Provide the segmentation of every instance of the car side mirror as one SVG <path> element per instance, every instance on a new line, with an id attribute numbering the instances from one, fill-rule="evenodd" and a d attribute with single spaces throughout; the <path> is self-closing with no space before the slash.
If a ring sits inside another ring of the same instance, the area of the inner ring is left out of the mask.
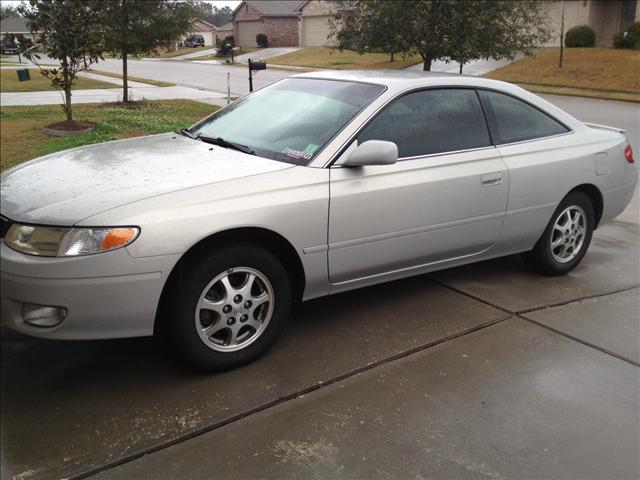
<path id="1" fill-rule="evenodd" d="M 390 165 L 396 163 L 398 159 L 398 149 L 396 144 L 388 141 L 374 140 L 369 140 L 356 147 L 341 165 L 345 167 L 356 167 L 374 165 Z"/>

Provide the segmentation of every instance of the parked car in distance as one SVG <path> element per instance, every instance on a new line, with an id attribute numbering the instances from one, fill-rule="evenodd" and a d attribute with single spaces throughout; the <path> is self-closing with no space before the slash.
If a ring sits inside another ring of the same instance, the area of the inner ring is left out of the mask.
<path id="1" fill-rule="evenodd" d="M 1 43 L 0 46 L 0 53 L 3 54 L 10 55 L 14 55 L 18 54 L 18 48 L 15 44 L 11 43 Z"/>
<path id="2" fill-rule="evenodd" d="M 543 99 L 512 84 L 482 78 L 417 72 L 333 72 L 308 73 L 284 79 L 242 98 L 183 131 L 80 147 L 32 160 L 2 173 L 0 184 L 2 321 L 22 333 L 53 339 L 95 339 L 143 336 L 166 331 L 178 350 L 197 367 L 207 370 L 231 368 L 255 359 L 272 345 L 286 322 L 293 302 L 521 252 L 529 265 L 543 275 L 563 275 L 575 268 L 586 254 L 594 229 L 620 214 L 633 196 L 638 172 L 624 132 L 612 127 L 585 124 Z"/>
<path id="3" fill-rule="evenodd" d="M 200 47 L 204 47 L 205 45 L 205 41 L 203 35 L 199 34 L 192 34 L 187 37 L 184 42 L 184 46 L 188 48 Z"/>

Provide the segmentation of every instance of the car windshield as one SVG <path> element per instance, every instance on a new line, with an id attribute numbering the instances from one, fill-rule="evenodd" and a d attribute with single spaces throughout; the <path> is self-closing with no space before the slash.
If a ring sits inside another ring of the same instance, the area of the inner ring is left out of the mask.
<path id="1" fill-rule="evenodd" d="M 198 136 L 219 139 L 248 147 L 259 156 L 300 165 L 307 165 L 337 133 L 358 113 L 384 91 L 384 87 L 378 85 L 340 81 L 316 79 L 290 78 L 282 80 L 238 100 L 194 126 L 189 132 Z"/>

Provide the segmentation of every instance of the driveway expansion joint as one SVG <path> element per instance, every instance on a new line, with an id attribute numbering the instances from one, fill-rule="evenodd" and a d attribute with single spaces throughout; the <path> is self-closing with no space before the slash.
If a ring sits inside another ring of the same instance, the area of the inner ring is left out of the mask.
<path id="1" fill-rule="evenodd" d="M 302 389 L 227 418 L 202 427 L 164 442 L 133 452 L 129 455 L 112 462 L 110 462 L 74 476 L 70 476 L 68 480 L 78 480 L 85 479 L 136 460 L 144 456 L 155 453 L 205 434 L 282 404 L 286 402 L 298 399 L 308 394 L 369 371 L 421 352 L 504 322 L 515 317 L 514 314 L 509 314 L 462 331 L 373 362 L 326 380 L 322 380 Z"/>

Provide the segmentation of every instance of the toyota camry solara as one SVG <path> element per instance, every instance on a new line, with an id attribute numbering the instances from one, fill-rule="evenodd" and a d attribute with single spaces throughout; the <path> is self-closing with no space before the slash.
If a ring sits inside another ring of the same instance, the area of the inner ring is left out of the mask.
<path id="1" fill-rule="evenodd" d="M 256 358 L 274 342 L 290 313 L 292 303 L 418 274 L 521 252 L 530 266 L 543 275 L 563 275 L 575 268 L 587 252 L 594 229 L 621 213 L 632 197 L 637 179 L 633 155 L 622 131 L 615 128 L 585 124 L 546 101 L 514 85 L 486 79 L 435 74 L 368 72 L 320 72 L 287 78 L 240 99 L 182 132 L 109 142 L 48 155 L 4 172 L 1 179 L 1 223 L 2 322 L 23 333 L 53 339 L 95 339 L 142 336 L 163 332 L 191 363 L 206 370 L 229 368 Z"/>

